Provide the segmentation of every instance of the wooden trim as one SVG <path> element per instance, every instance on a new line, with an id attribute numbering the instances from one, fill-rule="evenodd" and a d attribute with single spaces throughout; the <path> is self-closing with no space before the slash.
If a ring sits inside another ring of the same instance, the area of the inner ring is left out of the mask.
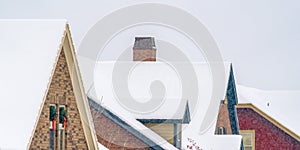
<path id="1" fill-rule="evenodd" d="M 252 104 L 250 103 L 246 103 L 248 104 L 240 104 L 236 105 L 237 110 L 238 109 L 241 109 L 246 108 L 251 109 L 267 120 L 286 133 L 295 139 L 300 142 L 300 137 L 293 132 L 287 128 L 271 117 Z"/>
<path id="2" fill-rule="evenodd" d="M 178 136 L 177 135 L 178 131 L 177 124 L 174 124 L 173 131 L 174 132 L 173 135 L 174 146 L 178 148 Z M 180 148 L 180 147 L 179 146 L 179 148 Z"/>
<path id="3" fill-rule="evenodd" d="M 92 118 L 88 101 L 85 93 L 81 76 L 78 65 L 78 62 L 76 58 L 75 50 L 72 39 L 69 27 L 69 24 L 66 24 L 66 27 L 64 35 L 63 45 L 67 63 L 68 65 L 70 76 L 72 83 L 76 102 L 78 107 L 83 128 L 87 143 L 89 149 L 98 150 L 98 147 L 96 134 Z"/>

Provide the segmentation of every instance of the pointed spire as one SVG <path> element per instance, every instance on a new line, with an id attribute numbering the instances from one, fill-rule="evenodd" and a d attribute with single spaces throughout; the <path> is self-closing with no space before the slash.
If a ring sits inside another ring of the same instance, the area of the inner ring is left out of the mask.
<path id="1" fill-rule="evenodd" d="M 182 122 L 183 123 L 187 124 L 191 121 L 190 116 L 189 106 L 188 101 L 186 103 L 185 110 Z"/>

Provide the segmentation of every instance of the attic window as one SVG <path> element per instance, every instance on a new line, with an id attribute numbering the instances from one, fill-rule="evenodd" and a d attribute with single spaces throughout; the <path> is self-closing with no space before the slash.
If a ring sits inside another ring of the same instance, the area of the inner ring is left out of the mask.
<path id="1" fill-rule="evenodd" d="M 49 111 L 49 116 L 50 128 L 49 126 L 50 130 L 49 132 L 50 140 L 50 148 L 48 149 L 53 150 L 55 149 L 55 131 L 56 123 L 57 115 L 56 106 L 52 104 L 50 104 Z"/>
<path id="2" fill-rule="evenodd" d="M 226 129 L 225 127 L 218 127 L 218 134 L 221 134 L 219 135 L 223 134 L 227 134 Z"/>
<path id="3" fill-rule="evenodd" d="M 66 106 L 64 105 L 60 105 L 59 108 L 59 146 L 60 150 L 64 150 L 65 148 L 65 132 L 67 125 L 66 110 Z"/>
<path id="4" fill-rule="evenodd" d="M 244 148 L 246 150 L 255 150 L 255 130 L 240 130 L 240 134 L 241 134 L 243 138 L 243 142 Z"/>
<path id="5" fill-rule="evenodd" d="M 66 125 L 67 121 L 66 114 L 66 109 L 64 105 L 61 105 L 59 108 L 59 123 L 60 129 L 66 129 L 67 125 L 66 127 L 67 123 Z"/>

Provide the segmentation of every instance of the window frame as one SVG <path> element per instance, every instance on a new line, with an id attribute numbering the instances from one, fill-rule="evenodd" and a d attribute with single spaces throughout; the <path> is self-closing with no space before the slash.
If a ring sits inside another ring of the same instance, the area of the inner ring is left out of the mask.
<path id="1" fill-rule="evenodd" d="M 252 147 L 252 150 L 255 150 L 255 130 L 240 130 L 240 134 L 243 138 L 243 144 L 244 148 L 248 147 Z M 241 134 L 250 134 L 251 136 L 251 145 L 245 145 L 244 140 L 244 136 Z"/>
<path id="2" fill-rule="evenodd" d="M 57 125 L 56 127 L 57 123 L 57 106 L 54 104 L 50 104 L 49 107 L 49 149 L 52 150 L 56 149 L 56 129 Z M 54 107 L 55 111 L 55 116 L 53 120 L 51 120 L 51 107 Z M 53 126 L 53 123 L 52 121 L 54 120 L 55 122 Z"/>
<path id="3" fill-rule="evenodd" d="M 58 139 L 57 139 L 59 150 L 64 150 L 65 148 L 66 141 L 65 136 L 66 131 L 64 130 L 66 129 L 64 125 L 64 120 L 62 121 L 63 123 L 61 123 L 60 113 L 61 113 L 60 109 L 63 108 L 64 108 L 65 113 L 65 117 L 67 117 L 66 105 L 59 105 L 58 112 L 59 112 L 58 116 L 59 120 L 58 124 L 59 122 L 58 135 Z"/>
<path id="4" fill-rule="evenodd" d="M 217 134 L 222 135 L 226 135 L 227 133 L 226 128 L 222 126 L 221 126 L 217 128 Z"/>

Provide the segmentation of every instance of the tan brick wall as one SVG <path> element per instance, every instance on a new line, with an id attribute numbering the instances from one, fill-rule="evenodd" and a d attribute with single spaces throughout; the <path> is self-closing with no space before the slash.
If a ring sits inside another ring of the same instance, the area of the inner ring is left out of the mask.
<path id="1" fill-rule="evenodd" d="M 232 132 L 231 128 L 229 115 L 228 106 L 226 103 L 226 101 L 224 104 L 220 104 L 219 112 L 218 117 L 215 133 L 217 134 L 218 132 L 218 127 L 224 127 L 226 128 L 226 132 L 228 132 L 225 134 L 232 134 Z"/>
<path id="2" fill-rule="evenodd" d="M 128 150 L 129 149 L 151 149 L 144 143 L 139 139 L 118 125 L 105 116 L 101 113 L 97 111 L 93 108 L 91 106 L 91 111 L 95 128 L 98 141 L 100 143 L 111 150 L 115 150 L 124 149 Z"/>
<path id="3" fill-rule="evenodd" d="M 133 61 L 156 61 L 156 50 L 133 50 Z"/>
<path id="4" fill-rule="evenodd" d="M 57 63 L 48 92 L 46 97 L 46 101 L 42 107 L 42 111 L 39 119 L 29 148 L 32 149 L 49 149 L 50 138 L 49 133 L 49 108 L 50 104 L 55 104 L 57 107 L 57 113 L 58 115 L 59 105 L 66 105 L 67 121 L 67 128 L 65 134 L 65 149 L 88 149 L 83 130 L 81 121 L 74 94 L 73 92 L 72 81 L 71 81 L 66 59 L 64 52 L 62 50 Z M 57 130 L 58 125 L 58 121 L 57 120 L 56 128 Z M 56 131 L 56 135 L 58 135 L 58 131 Z"/>

